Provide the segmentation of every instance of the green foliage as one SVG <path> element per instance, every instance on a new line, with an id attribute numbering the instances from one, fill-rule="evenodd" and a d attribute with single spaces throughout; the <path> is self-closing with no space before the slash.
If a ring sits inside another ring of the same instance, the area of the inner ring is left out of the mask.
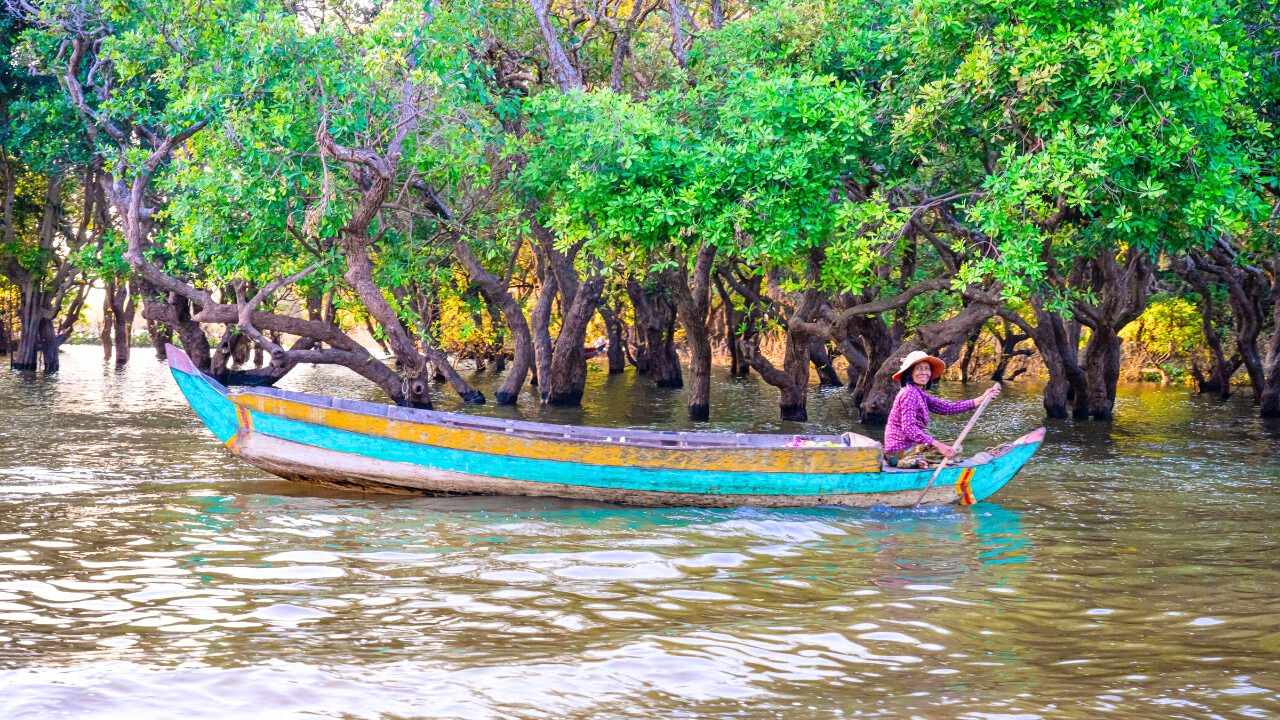
<path id="1" fill-rule="evenodd" d="M 977 3 L 938 1 L 919 4 L 902 28 L 910 38 L 907 83 L 915 97 L 895 125 L 895 136 L 927 162 L 981 194 L 968 213 L 973 222 L 998 243 L 1000 254 L 969 267 L 968 278 L 990 276 L 1000 280 L 1011 297 L 1033 289 L 1056 266 L 1100 252 L 1117 252 L 1129 247 L 1153 254 L 1201 246 L 1222 234 L 1239 234 L 1265 214 L 1259 162 L 1262 148 L 1274 142 L 1273 127 L 1250 106 L 1249 59 L 1243 54 L 1237 25 L 1216 0 L 1143 0 L 1136 2 L 1014 3 L 990 1 Z"/>
<path id="2" fill-rule="evenodd" d="M 521 269 L 532 210 L 564 250 L 579 246 L 578 263 L 638 274 L 691 261 L 705 244 L 716 247 L 719 260 L 805 288 L 814 257 L 822 292 L 887 294 L 944 271 L 936 248 L 914 232 L 948 214 L 934 229 L 962 261 L 959 284 L 997 280 L 1011 302 L 1039 294 L 1051 309 L 1065 310 L 1082 292 L 1063 280 L 1075 260 L 1106 254 L 1175 255 L 1227 235 L 1253 258 L 1276 251 L 1278 230 L 1267 219 L 1277 182 L 1280 70 L 1274 60 L 1280 25 L 1268 0 L 809 0 L 737 5 L 750 10 L 718 31 L 703 26 L 683 68 L 670 58 L 670 28 L 659 11 L 634 32 L 622 94 L 607 90 L 613 45 L 601 24 L 559 24 L 590 89 L 564 95 L 546 82 L 541 37 L 524 3 L 324 2 L 315 14 L 273 0 L 94 2 L 45 0 L 38 24 L 0 18 L 0 123 L 0 147 L 26 170 L 17 209 L 29 212 L 41 177 L 84 167 L 94 154 L 113 172 L 124 158 L 134 173 L 151 150 L 146 134 L 168 136 L 200 120 L 209 123 L 161 169 L 150 188 L 162 201 L 149 253 L 170 272 L 205 287 L 222 288 L 237 278 L 260 283 L 320 261 L 305 290 L 337 290 L 340 304 L 357 314 L 334 240 L 350 220 L 368 179 L 320 156 L 315 136 L 323 124 L 339 144 L 383 149 L 396 133 L 407 88 L 418 104 L 389 200 L 370 227 L 376 281 L 405 320 L 422 319 L 398 291 L 415 287 L 447 309 L 438 331 L 464 340 L 482 335 L 474 297 L 449 253 L 453 236 L 463 236 L 495 273 Z M 111 94 L 85 100 L 103 122 L 94 147 L 58 78 L 66 69 L 68 38 L 57 23 L 74 17 L 98 39 L 96 74 L 110 74 Z M 118 232 L 75 260 L 97 278 L 127 275 Z M 957 297 L 918 296 L 907 309 L 911 326 L 955 311 Z M 449 224 L 421 209 L 426 186 L 457 212 Z M 28 269 L 42 265 L 29 243 L 0 249 Z M 111 122 L 127 131 L 123 149 L 101 132 Z M 504 62 L 523 72 L 523 82 L 499 81 Z"/>
<path id="3" fill-rule="evenodd" d="M 657 95 L 642 104 L 606 91 L 568 94 L 544 92 L 527 103 L 530 131 L 519 149 L 528 156 L 518 187 L 540 199 L 549 223 L 567 246 L 582 239 L 600 256 L 652 253 L 682 247 L 687 254 L 705 242 L 733 252 L 749 263 L 787 264 L 813 250 L 827 247 L 845 210 L 831 199 L 844 179 L 861 175 L 859 164 L 872 129 L 870 105 L 861 89 L 827 75 L 749 70 L 741 76 Z M 851 283 L 852 262 L 833 264 L 831 285 Z"/>

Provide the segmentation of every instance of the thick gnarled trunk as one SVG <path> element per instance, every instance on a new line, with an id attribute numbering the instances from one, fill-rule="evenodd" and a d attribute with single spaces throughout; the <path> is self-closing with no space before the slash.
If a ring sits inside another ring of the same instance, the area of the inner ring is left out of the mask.
<path id="1" fill-rule="evenodd" d="M 1049 377 L 1043 392 L 1043 404 L 1047 417 L 1061 419 L 1074 415 L 1078 420 L 1088 416 L 1086 376 L 1078 361 L 1078 343 L 1079 333 L 1074 323 L 1064 320 L 1061 315 L 1046 310 L 1037 298 L 1033 302 L 1036 318 L 1036 327 L 1023 327 L 1031 337 L 1044 363 Z"/>
<path id="2" fill-rule="evenodd" d="M 1202 394 L 1216 394 L 1222 399 L 1227 399 L 1231 395 L 1230 379 L 1239 364 L 1228 360 L 1223 348 L 1221 339 L 1215 326 L 1218 319 L 1217 303 L 1204 275 L 1198 267 L 1195 256 L 1189 256 L 1174 264 L 1175 270 L 1196 290 L 1201 318 L 1202 333 L 1209 352 L 1210 368 L 1206 377 L 1194 355 L 1191 361 L 1191 370 L 1197 384 L 1198 392 Z"/>
<path id="3" fill-rule="evenodd" d="M 1223 238 L 1206 252 L 1192 254 L 1183 270 L 1184 276 L 1191 280 L 1202 297 L 1201 306 L 1212 311 L 1211 297 L 1204 283 L 1204 277 L 1213 277 L 1224 284 L 1231 311 L 1235 339 L 1236 357 L 1232 361 L 1231 371 L 1237 367 L 1236 360 L 1245 367 L 1255 401 L 1260 403 L 1268 383 L 1267 361 L 1260 349 L 1258 341 L 1266 323 L 1268 314 L 1267 299 L 1277 293 L 1275 285 L 1280 282 L 1280 277 L 1270 281 L 1264 269 L 1247 262 L 1242 262 L 1236 250 Z M 1225 375 L 1228 384 L 1223 391 L 1229 393 L 1229 375 L 1223 366 L 1218 374 Z M 1209 340 L 1209 320 L 1205 319 L 1206 337 Z M 1215 353 L 1215 360 L 1223 354 L 1218 347 Z M 1212 352 L 1216 337 L 1209 341 Z M 1219 359 L 1219 366 L 1226 364 Z"/>
<path id="4" fill-rule="evenodd" d="M 834 367 L 832 358 L 829 352 L 825 341 L 815 337 L 810 344 L 810 359 L 818 376 L 820 387 L 841 387 L 843 383 Z"/>
<path id="5" fill-rule="evenodd" d="M 1272 304 L 1273 324 L 1272 336 L 1267 348 L 1267 358 L 1264 365 L 1264 385 L 1259 400 L 1261 417 L 1280 418 L 1280 253 L 1273 258 Z"/>
<path id="6" fill-rule="evenodd" d="M 864 402 L 872 387 L 879 368 L 893 355 L 894 345 L 889 327 L 877 316 L 857 315 L 846 322 L 846 337 L 841 343 L 841 350 L 849 364 L 848 385 L 850 389 L 852 403 L 859 408 L 860 421 L 870 424 L 882 424 L 888 418 L 867 417 Z"/>
<path id="7" fill-rule="evenodd" d="M 636 353 L 637 369 L 639 373 L 652 379 L 658 387 L 678 388 L 683 386 L 682 374 L 674 343 L 674 335 L 677 311 L 676 305 L 668 295 L 668 289 L 659 283 L 642 284 L 632 279 L 627 282 L 627 290 L 634 310 L 638 344 Z"/>
<path id="8" fill-rule="evenodd" d="M 1030 349 L 1020 349 L 1016 346 L 1025 341 L 1031 339 L 1029 334 L 1015 333 L 1015 326 L 1006 319 L 1003 319 L 1003 333 L 993 329 L 992 333 L 997 343 L 998 359 L 989 379 L 996 382 L 1001 382 L 1014 379 L 1026 370 L 1025 366 L 1014 371 L 1013 375 L 1007 375 L 1009 364 L 1014 357 L 1034 355 L 1034 351 Z"/>
<path id="9" fill-rule="evenodd" d="M 110 361 L 114 353 L 116 369 L 126 367 L 130 357 L 132 328 L 136 311 L 137 293 L 132 290 L 128 282 L 111 280 L 106 283 L 103 305 L 103 315 L 101 337 L 104 349 L 104 361 Z"/>
<path id="10" fill-rule="evenodd" d="M 689 419 L 695 421 L 706 421 L 710 419 L 710 398 L 712 355 L 710 340 L 704 328 L 701 332 L 687 332 L 690 352 L 690 390 L 687 409 Z"/>
<path id="11" fill-rule="evenodd" d="M 39 331 L 41 317 L 39 292 L 29 286 L 21 289 L 18 315 L 19 321 L 18 326 L 19 332 L 15 347 L 10 357 L 10 367 L 15 370 L 34 371 L 38 369 L 39 363 L 40 336 Z"/>
<path id="12" fill-rule="evenodd" d="M 595 311 L 604 283 L 603 276 L 596 274 L 580 284 L 567 311 L 562 319 L 560 331 L 555 342 L 547 378 L 541 378 L 540 390 L 547 405 L 579 407 L 585 389 L 586 375 L 586 358 L 583 345 L 588 324 Z"/>
<path id="13" fill-rule="evenodd" d="M 15 370 L 34 371 L 42 369 L 46 373 L 56 373 L 60 368 L 58 351 L 62 342 L 57 333 L 53 320 L 53 312 L 47 305 L 50 301 L 45 292 L 32 281 L 21 289 L 21 297 L 19 313 L 20 325 L 20 336 L 10 357 L 10 367 Z"/>
<path id="14" fill-rule="evenodd" d="M 749 314 L 736 307 L 732 297 L 725 287 L 721 278 L 717 275 L 715 279 L 715 286 L 720 297 L 723 315 L 725 351 L 730 361 L 730 376 L 734 378 L 743 378 L 749 375 L 750 366 L 744 353 L 744 337 L 752 331 L 744 327 L 751 321 Z"/>
<path id="15" fill-rule="evenodd" d="M 534 346 L 531 331 L 519 304 L 511 294 L 506 282 L 486 270 L 464 239 L 456 238 L 454 247 L 455 255 L 461 262 L 474 282 L 479 285 L 482 296 L 488 303 L 497 305 L 513 340 L 513 357 L 502 384 L 495 393 L 495 400 L 500 405 L 514 405 L 534 363 Z"/>
<path id="16" fill-rule="evenodd" d="M 681 267 L 665 274 L 665 279 L 675 298 L 677 314 L 685 333 L 690 352 L 691 387 L 687 405 L 688 417 L 694 421 L 707 421 L 710 416 L 710 393 L 712 360 L 711 337 L 711 275 L 716 252 L 714 246 L 704 244 L 697 255 L 692 277 Z"/>
<path id="17" fill-rule="evenodd" d="M 783 421 L 808 421 L 807 402 L 811 345 L 815 336 L 810 332 L 812 315 L 817 311 L 818 299 L 816 290 L 810 289 L 804 293 L 796 308 L 789 317 L 784 342 L 783 364 L 780 370 L 760 350 L 760 334 L 754 333 L 746 344 L 746 359 L 764 381 L 778 389 L 780 417 Z"/>
<path id="18" fill-rule="evenodd" d="M 581 245 L 577 245 L 566 254 L 557 249 L 553 232 L 535 219 L 530 222 L 534 241 L 533 248 L 542 287 L 529 321 L 534 350 L 537 386 L 542 404 L 556 406 L 579 406 L 585 390 L 587 367 L 587 354 L 584 349 L 585 336 L 590 322 L 597 312 L 604 286 L 604 277 L 599 262 L 594 263 L 586 280 L 581 279 L 573 262 Z M 559 331 L 553 341 L 550 334 L 552 305 L 558 300 L 561 314 Z"/>
<path id="19" fill-rule="evenodd" d="M 544 378 L 549 378 L 554 347 L 549 330 L 551 313 L 556 294 L 556 288 L 554 276 L 548 273 L 544 273 L 540 292 L 529 318 L 529 322 L 534 351 L 535 367 L 531 382 L 539 388 L 539 396 L 545 403 L 545 395 L 543 391 Z"/>
<path id="20" fill-rule="evenodd" d="M 1117 384 L 1120 368 L 1122 342 L 1116 331 L 1104 325 L 1092 333 L 1085 349 L 1084 360 L 1087 392 L 1085 406 L 1090 417 L 1096 420 L 1112 420 L 1114 416 L 1114 408 Z"/>
<path id="21" fill-rule="evenodd" d="M 1095 305 L 1079 302 L 1074 303 L 1074 317 L 1091 329 L 1091 336 L 1084 356 L 1085 382 L 1085 395 L 1082 403 L 1078 390 L 1075 394 L 1075 415 L 1079 417 L 1082 410 L 1096 421 L 1113 419 L 1116 390 L 1120 370 L 1121 342 L 1118 332 L 1141 315 L 1146 306 L 1154 271 L 1151 260 L 1139 250 L 1131 249 L 1122 266 L 1112 254 L 1106 253 L 1089 261 L 1086 278 L 1100 301 Z"/>
<path id="22" fill-rule="evenodd" d="M 783 364 L 781 370 L 767 359 L 760 350 L 758 335 L 753 336 L 746 347 L 746 357 L 751 366 L 765 382 L 779 390 L 779 410 L 781 420 L 803 422 L 808 420 L 807 407 L 807 396 L 810 360 L 809 356 L 811 337 L 803 332 L 788 332 L 785 337 Z"/>
<path id="23" fill-rule="evenodd" d="M 624 325 L 621 318 L 615 309 L 601 302 L 599 313 L 605 325 L 608 340 L 607 355 L 607 368 L 610 375 L 620 374 L 625 371 L 627 363 L 626 359 L 625 336 Z"/>

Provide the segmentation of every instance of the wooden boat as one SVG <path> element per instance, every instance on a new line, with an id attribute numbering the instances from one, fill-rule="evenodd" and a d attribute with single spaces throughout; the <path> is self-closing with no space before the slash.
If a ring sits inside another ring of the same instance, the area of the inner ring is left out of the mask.
<path id="1" fill-rule="evenodd" d="M 485 494 L 547 496 L 651 506 L 719 506 L 912 505 L 919 499 L 933 471 L 882 467 L 881 444 L 861 436 L 814 436 L 798 441 L 791 436 L 723 433 L 671 432 L 565 426 L 415 409 L 264 388 L 229 390 L 197 369 L 184 352 L 170 344 L 167 349 L 170 368 L 184 396 L 207 427 L 231 452 L 257 467 L 281 477 L 363 489 L 440 494 Z M 1035 453 L 1045 436 L 1042 427 L 1003 448 L 944 469 L 924 498 L 924 503 L 970 503 L 983 500 L 1001 489 Z"/>

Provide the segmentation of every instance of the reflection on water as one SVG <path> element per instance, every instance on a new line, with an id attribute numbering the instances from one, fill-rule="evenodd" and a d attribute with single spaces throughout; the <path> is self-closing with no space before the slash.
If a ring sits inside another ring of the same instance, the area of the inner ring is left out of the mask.
<path id="1" fill-rule="evenodd" d="M 1251 417 L 1246 401 L 1221 404 L 1169 389 L 1124 393 L 1115 425 L 1056 423 L 1039 458 L 995 500 L 966 509 L 635 509 L 542 499 L 375 497 L 312 488 L 273 479 L 230 459 L 190 415 L 161 367 L 145 355 L 121 375 L 100 368 L 93 348 L 71 348 L 60 379 L 0 375 L 0 380 L 0 644 L 0 717 L 170 718 L 175 717 L 910 717 L 1273 717 L 1280 711 L 1280 615 L 1275 606 L 1280 432 Z M 594 373 L 586 407 L 540 417 L 617 425 L 681 426 L 681 394 L 655 392 L 633 378 Z M 716 427 L 789 432 L 848 429 L 839 394 L 814 391 L 811 425 L 779 424 L 771 392 L 753 383 L 722 381 L 714 387 Z M 1038 398 L 1011 387 L 970 446 L 996 444 L 1040 423 Z M 332 371 L 304 369 L 287 387 L 368 396 L 365 387 Z"/>

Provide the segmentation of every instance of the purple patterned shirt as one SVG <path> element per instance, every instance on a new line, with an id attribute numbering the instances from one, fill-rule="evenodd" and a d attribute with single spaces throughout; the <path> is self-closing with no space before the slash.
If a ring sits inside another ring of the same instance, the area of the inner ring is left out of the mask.
<path id="1" fill-rule="evenodd" d="M 883 449 L 885 454 L 898 454 L 918 444 L 932 445 L 933 439 L 926 431 L 930 418 L 929 411 L 945 415 L 962 413 L 973 410 L 978 404 L 973 400 L 951 401 L 936 398 L 926 393 L 918 386 L 913 383 L 909 383 L 899 391 L 895 398 L 888 418 Z"/>

